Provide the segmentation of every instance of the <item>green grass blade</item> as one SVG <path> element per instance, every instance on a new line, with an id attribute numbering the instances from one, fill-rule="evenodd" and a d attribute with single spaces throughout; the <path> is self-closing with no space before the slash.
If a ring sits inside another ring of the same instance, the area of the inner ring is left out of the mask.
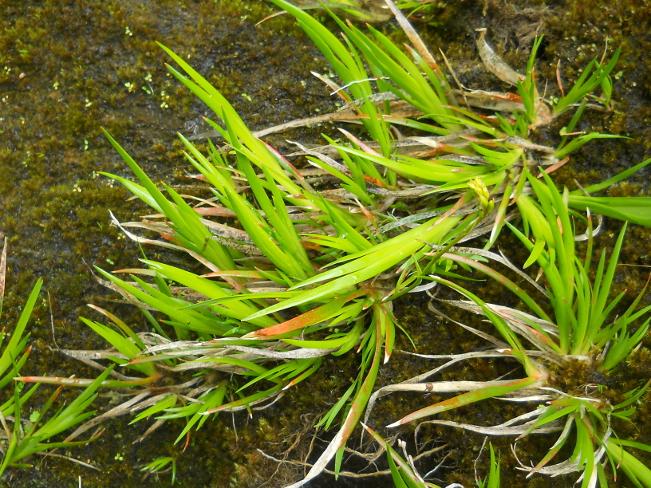
<path id="1" fill-rule="evenodd" d="M 333 296 L 355 285 L 380 274 L 394 266 L 424 246 L 423 242 L 436 242 L 452 230 L 459 221 L 461 217 L 450 217 L 442 221 L 438 221 L 438 225 L 433 226 L 431 221 L 413 230 L 419 230 L 412 239 L 405 243 L 404 235 L 394 239 L 400 239 L 398 247 L 395 240 L 392 246 L 382 247 L 386 242 L 377 246 L 372 252 L 365 256 L 345 265 L 298 284 L 297 286 L 304 286 L 308 283 L 320 281 L 334 277 L 338 278 L 314 289 L 304 291 L 297 296 L 281 302 L 246 318 L 245 320 L 251 320 L 258 317 L 299 305 L 323 299 L 328 296 Z"/>
<path id="2" fill-rule="evenodd" d="M 483 400 L 506 394 L 533 385 L 540 380 L 534 377 L 528 377 L 517 380 L 495 380 L 495 385 L 462 394 L 455 397 L 424 408 L 412 413 L 393 423 L 387 426 L 387 428 L 397 427 L 416 420 L 450 410 L 455 409 Z"/>

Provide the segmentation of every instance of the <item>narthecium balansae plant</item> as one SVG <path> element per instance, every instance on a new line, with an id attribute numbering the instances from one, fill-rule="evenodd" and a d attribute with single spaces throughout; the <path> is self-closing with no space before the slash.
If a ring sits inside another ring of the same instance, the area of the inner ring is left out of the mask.
<path id="1" fill-rule="evenodd" d="M 26 416 L 25 412 L 31 404 L 33 409 L 34 401 L 30 399 L 38 389 L 38 384 L 26 389 L 24 381 L 31 380 L 20 376 L 22 370 L 28 362 L 32 347 L 28 346 L 29 336 L 25 331 L 43 284 L 42 280 L 38 280 L 25 304 L 17 323 L 12 328 L 3 322 L 0 337 L 0 477 L 9 469 L 32 467 L 28 459 L 35 455 L 59 456 L 85 465 L 87 464 L 56 453 L 59 448 L 67 449 L 89 443 L 101 434 L 97 434 L 86 440 L 73 442 L 74 435 L 60 441 L 51 442 L 51 439 L 94 415 L 93 411 L 86 411 L 97 395 L 95 392 L 114 366 L 89 384 L 85 390 L 69 404 L 58 409 L 54 415 L 50 415 L 49 410 L 54 404 L 63 386 L 59 387 L 39 409 Z M 0 254 L 0 319 L 2 314 L 6 281 L 7 257 L 7 243 L 6 238 Z M 5 237 L 0 232 L 0 239 Z"/>
<path id="2" fill-rule="evenodd" d="M 606 105 L 612 88 L 608 77 L 619 55 L 619 49 L 607 63 L 592 62 L 566 96 L 550 107 L 538 94 L 534 74 L 535 46 L 523 77 L 499 64 L 480 35 L 480 52 L 491 69 L 516 87 L 518 95 L 454 89 L 411 25 L 391 2 L 386 2 L 413 44 L 406 54 L 381 33 L 369 27 L 370 35 L 335 18 L 345 34 L 342 42 L 308 14 L 281 0 L 272 0 L 295 16 L 339 75 L 339 84 L 321 77 L 346 103 L 343 111 L 328 115 L 329 120 L 352 120 L 362 124 L 370 141 L 341 130 L 346 142 L 330 140 L 320 151 L 295 144 L 308 165 L 297 166 L 251 132 L 227 100 L 182 58 L 161 46 L 182 70 L 169 66 L 170 72 L 204 102 L 222 122 L 209 121 L 221 143 L 208 142 L 204 151 L 182 136 L 188 162 L 212 190 L 213 198 L 186 197 L 165 185 L 166 196 L 111 136 L 106 136 L 137 177 L 138 182 L 110 174 L 158 214 L 130 224 L 114 221 L 133 241 L 183 251 L 206 268 L 202 275 L 144 258 L 146 267 L 111 273 L 98 269 L 105 283 L 141 309 L 153 327 L 150 332 L 137 332 L 110 312 L 94 307 L 112 322 L 112 327 L 83 318 L 84 322 L 113 345 L 114 352 L 67 353 L 103 369 L 98 357 L 122 365 L 109 386 L 140 388 L 132 400 L 100 417 L 140 411 L 135 420 L 155 416 L 157 425 L 174 417 L 188 420 L 178 440 L 219 412 L 264 408 L 317 371 L 325 357 L 357 352 L 360 367 L 351 385 L 318 424 L 327 428 L 340 421 L 338 432 L 299 486 L 318 475 L 333 458 L 338 473 L 345 446 L 372 395 L 380 366 L 390 358 L 400 325 L 392 311 L 392 299 L 430 285 L 432 279 L 456 279 L 466 257 L 454 247 L 477 235 L 490 234 L 490 247 L 505 224 L 522 210 L 511 203 L 511 194 L 527 195 L 528 167 L 542 165 L 549 173 L 568 161 L 568 154 L 595 138 L 614 137 L 600 134 L 564 136 L 556 148 L 529 142 L 530 128 L 549 123 L 578 104 L 577 112 L 563 133 L 572 133 L 590 93 L 601 86 Z M 651 219 L 643 210 L 649 199 L 628 206 L 620 199 L 602 200 L 573 193 L 563 200 L 575 211 L 588 209 L 649 226 Z M 534 361 L 514 342 L 513 353 L 527 368 L 528 375 L 517 387 L 541 383 Z M 155 382 L 168 373 L 189 374 L 187 382 L 162 388 Z M 420 136 L 396 138 L 398 126 L 420 131 Z M 607 186 L 643 167 L 648 161 L 603 183 Z M 140 237 L 134 228 L 157 232 L 163 239 Z M 539 194 L 529 196 L 536 206 Z M 327 188 L 315 191 L 315 182 Z"/>
<path id="3" fill-rule="evenodd" d="M 389 472 L 394 484 L 398 488 L 440 488 L 440 486 L 430 482 L 426 481 L 429 473 L 421 475 L 416 468 L 414 461 L 425 454 L 424 452 L 415 458 L 409 454 L 404 441 L 398 440 L 398 446 L 405 456 L 401 456 L 395 448 L 372 429 L 362 423 L 362 425 L 366 432 L 379 444 L 381 451 L 385 452 L 389 467 Z M 477 488 L 500 488 L 500 461 L 493 448 L 492 444 L 489 444 L 490 458 L 489 471 L 485 477 L 477 476 L 477 472 L 475 479 Z M 460 488 L 464 486 L 457 483 L 445 486 L 448 488 Z"/>
<path id="4" fill-rule="evenodd" d="M 409 414 L 388 427 L 394 427 L 483 400 L 498 397 L 512 401 L 531 403 L 535 409 L 497 426 L 481 426 L 436 420 L 424 422 L 461 428 L 485 435 L 513 435 L 519 440 L 531 434 L 560 432 L 555 444 L 534 467 L 520 465 L 531 476 L 536 473 L 554 476 L 580 471 L 581 487 L 608 486 L 604 470 L 609 461 L 613 471 L 622 470 L 636 486 L 651 487 L 651 470 L 630 452 L 630 448 L 651 451 L 651 446 L 618 437 L 611 424 L 614 418 L 631 421 L 637 403 L 651 385 L 651 379 L 613 402 L 618 394 L 593 383 L 594 374 L 609 375 L 638 348 L 649 329 L 651 306 L 639 307 L 647 286 L 622 313 L 617 315 L 615 311 L 625 292 L 611 298 L 611 290 L 626 229 L 626 223 L 620 232 L 608 261 L 605 248 L 598 257 L 596 270 L 593 270 L 593 231 L 590 216 L 586 221 L 587 249 L 583 260 L 576 253 L 576 223 L 567 205 L 569 192 L 560 193 L 546 174 L 543 182 L 530 173 L 526 177 L 533 194 L 519 196 L 516 201 L 521 211 L 523 229 L 507 224 L 531 254 L 524 267 L 537 263 L 544 277 L 545 289 L 530 279 L 539 294 L 531 294 L 498 271 L 466 256 L 475 252 L 486 258 L 504 262 L 503 257 L 468 248 L 445 253 L 440 257 L 483 273 L 517 295 L 531 312 L 488 303 L 462 287 L 444 278 L 432 275 L 432 284 L 449 286 L 467 300 L 442 300 L 449 304 L 483 315 L 495 326 L 496 335 L 491 335 L 463 326 L 493 343 L 493 349 L 450 357 L 445 365 L 406 382 L 380 389 L 372 400 L 395 391 L 466 392 Z M 467 381 L 423 382 L 446 367 L 478 357 L 515 359 L 522 365 L 525 375 L 522 379 L 503 379 L 480 382 Z M 571 456 L 566 460 L 552 464 L 559 451 L 569 441 L 574 443 Z M 442 315 L 434 301 L 429 307 L 436 313 Z"/>

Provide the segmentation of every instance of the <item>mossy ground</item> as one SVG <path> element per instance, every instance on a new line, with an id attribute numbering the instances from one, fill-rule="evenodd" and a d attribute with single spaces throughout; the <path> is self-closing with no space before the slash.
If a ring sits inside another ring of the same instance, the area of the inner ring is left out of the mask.
<path id="1" fill-rule="evenodd" d="M 9 284 L 2 324 L 13 324 L 37 276 L 46 279 L 46 289 L 31 322 L 34 348 L 29 372 L 37 374 L 91 376 L 95 373 L 51 350 L 50 303 L 58 345 L 70 348 L 101 348 L 105 345 L 78 321 L 79 315 L 93 316 L 84 303 L 96 303 L 128 318 L 136 329 L 147 324 L 128 308 L 108 302 L 109 294 L 94 281 L 89 266 L 115 269 L 134 266 L 140 251 L 108 225 L 108 208 L 121 220 L 130 220 L 147 211 L 124 191 L 96 173 L 102 171 L 131 176 L 98 130 L 104 126 L 155 180 L 184 185 L 186 166 L 174 133 L 201 131 L 206 109 L 166 73 L 164 56 L 154 42 L 159 40 L 185 58 L 231 100 L 252 128 L 261 128 L 330 109 L 327 91 L 308 72 L 330 72 L 325 61 L 288 16 L 277 17 L 257 27 L 253 24 L 274 10 L 264 1 L 142 1 L 137 3 L 83 0 L 77 2 L 0 0 L 3 28 L 0 37 L 0 229 L 9 239 Z M 420 25 L 429 45 L 443 49 L 463 82 L 472 88 L 507 89 L 483 69 L 475 50 L 471 29 L 487 25 L 499 52 L 516 67 L 524 67 L 532 31 L 546 36 L 537 66 L 539 83 L 548 80 L 547 92 L 557 94 L 554 71 L 559 58 L 566 89 L 591 58 L 601 55 L 605 44 L 622 47 L 623 54 L 616 70 L 613 113 L 587 112 L 580 128 L 630 136 L 633 141 L 601 141 L 588 146 L 557 174 L 556 181 L 585 184 L 600 181 L 649 157 L 651 140 L 651 40 L 646 28 L 651 6 L 645 1 L 609 2 L 467 1 L 440 3 L 429 20 L 437 26 Z M 348 386 L 348 378 L 355 375 L 356 357 L 329 358 L 307 388 L 297 388 L 269 409 L 250 418 L 224 415 L 193 434 L 187 451 L 172 443 L 182 426 L 171 422 L 140 444 L 132 444 L 148 425 L 111 422 L 101 440 L 67 454 L 99 466 L 100 474 L 59 459 L 34 460 L 37 468 L 12 472 L 0 482 L 7 486 L 78 486 L 78 476 L 86 487 L 158 486 L 169 482 L 169 474 L 141 482 L 140 465 L 167 454 L 179 460 L 178 486 L 259 486 L 273 476 L 278 466 L 262 457 L 256 447 L 277 457 L 298 441 L 287 459 L 298 459 L 310 449 L 312 416 L 322 414 Z M 404 300 L 395 310 L 423 353 L 463 352 L 479 347 L 475 339 L 431 317 L 421 301 Z M 632 297 L 643 287 L 651 260 L 649 230 L 630 226 L 621 261 L 629 265 L 618 270 L 616 292 L 627 288 Z M 452 450 L 441 477 L 471 485 L 474 460 L 482 440 L 478 436 L 434 428 L 427 434 Z M 434 399 L 402 394 L 381 403 L 372 417 L 381 434 L 392 435 L 380 427 Z M 397 354 L 378 379 L 378 386 L 408 378 L 429 368 L 425 362 Z M 497 403 L 453 413 L 447 418 L 492 423 L 514 414 Z M 628 387 L 650 378 L 649 351 L 644 349 L 621 371 Z M 614 195 L 649 195 L 649 169 L 610 191 Z M 497 442 L 503 456 L 504 487 L 523 483 L 521 474 L 513 474 L 514 461 L 506 440 Z M 644 403 L 636 420 L 639 430 L 625 433 L 651 444 L 650 406 Z M 480 372 L 490 378 L 509 370 L 506 364 L 490 363 L 449 373 L 450 378 Z M 303 473 L 303 467 L 283 466 L 266 486 L 279 486 Z M 318 131 L 299 130 L 268 139 L 282 148 L 284 138 L 316 140 Z M 619 225 L 611 221 L 596 245 L 611 247 Z M 572 481 L 535 477 L 527 486 L 568 486 Z M 548 448 L 550 439 L 535 438 L 521 445 L 521 452 Z M 184 257 L 147 248 L 148 256 L 181 264 Z M 493 301 L 502 291 L 486 285 L 483 298 Z M 507 252 L 518 247 L 506 238 L 501 244 Z M 539 138 L 552 137 L 560 127 L 541 132 Z M 397 347 L 409 349 L 409 343 L 402 337 Z M 397 36 L 395 25 L 385 29 Z M 347 486 L 363 486 L 361 480 Z M 642 346 L 651 348 L 649 337 Z"/>

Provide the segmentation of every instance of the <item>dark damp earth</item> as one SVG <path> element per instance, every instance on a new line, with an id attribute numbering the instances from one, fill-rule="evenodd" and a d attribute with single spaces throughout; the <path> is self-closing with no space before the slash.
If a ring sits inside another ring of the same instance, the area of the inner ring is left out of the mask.
<path id="1" fill-rule="evenodd" d="M 80 0 L 76 2 L 0 0 L 0 205 L 0 229 L 8 241 L 8 282 L 2 326 L 12 327 L 37 277 L 46 282 L 30 324 L 32 353 L 26 373 L 57 376 L 95 377 L 96 372 L 57 353 L 56 348 L 100 349 L 107 346 L 78 320 L 79 315 L 101 320 L 85 304 L 92 303 L 110 309 L 139 331 L 148 327 L 145 320 L 94 281 L 92 265 L 111 270 L 136 266 L 141 251 L 109 225 L 109 208 L 123 222 L 150 212 L 98 171 L 131 177 L 126 167 L 101 134 L 100 126 L 108 130 L 154 180 L 182 187 L 191 183 L 175 132 L 188 135 L 206 130 L 202 117 L 212 115 L 166 72 L 166 58 L 155 42 L 162 42 L 188 61 L 233 103 L 253 130 L 334 109 L 327 90 L 309 71 L 331 72 L 324 59 L 289 16 L 279 16 L 257 26 L 257 22 L 276 10 L 264 1 L 144 0 L 136 2 Z M 558 91 L 555 72 L 558 59 L 566 87 L 579 76 L 579 70 L 608 47 L 622 46 L 622 56 L 614 74 L 615 111 L 586 113 L 579 129 L 624 135 L 632 139 L 596 141 L 581 150 L 555 177 L 558 183 L 584 185 L 601 181 L 651 156 L 651 35 L 647 32 L 651 6 L 645 1 L 482 1 L 442 1 L 414 20 L 436 55 L 441 47 L 463 83 L 470 88 L 507 90 L 480 64 L 472 36 L 473 28 L 486 26 L 496 48 L 512 66 L 523 67 L 534 35 L 546 35 L 537 65 L 538 84 L 554 96 Z M 270 408 L 249 418 L 245 414 L 223 415 L 192 434 L 188 444 L 173 442 L 184 425 L 171 421 L 142 442 L 133 443 L 151 425 L 145 421 L 129 427 L 127 419 L 109 422 L 101 438 L 85 447 L 58 453 L 96 465 L 98 472 L 59 458 L 32 459 L 32 469 L 7 471 L 0 485 L 16 487 L 61 486 L 107 487 L 158 486 L 170 484 L 170 473 L 142 479 L 141 467 L 162 455 L 176 458 L 178 487 L 279 486 L 298 479 L 305 468 L 296 464 L 275 464 L 256 450 L 291 461 L 305 461 L 313 436 L 312 424 L 345 390 L 358 362 L 350 356 L 328 359 L 307 388 L 296 388 Z M 455 326 L 441 322 L 426 310 L 426 301 L 413 297 L 396 304 L 396 314 L 424 354 L 462 353 L 484 345 Z M 421 439 L 445 448 L 417 466 L 425 474 L 449 454 L 435 478 L 442 485 L 456 481 L 470 487 L 474 479 L 474 466 L 483 438 L 444 427 L 427 430 Z M 648 229 L 630 225 L 614 292 L 627 289 L 629 302 L 643 288 L 651 265 L 651 241 Z M 569 372 L 580 380 L 611 385 L 622 394 L 651 377 L 650 338 L 646 338 L 636 356 L 609 379 L 584 371 Z M 502 486 L 569 487 L 576 478 L 554 479 L 537 476 L 525 481 L 511 452 L 508 439 L 494 439 L 502 458 Z M 381 435 L 394 435 L 382 426 L 436 399 L 396 394 L 378 404 L 371 421 Z M 519 413 L 515 406 L 489 402 L 441 417 L 485 424 L 499 423 Z M 436 365 L 396 353 L 379 377 L 377 387 L 422 373 Z M 490 379 L 509 372 L 509 364 L 476 361 L 442 375 L 443 379 Z M 634 425 L 616 426 L 630 439 L 651 444 L 651 414 L 647 400 L 639 406 Z M 609 191 L 611 195 L 649 195 L 649 168 Z M 536 436 L 517 445 L 523 463 L 539 459 L 554 439 Z M 332 126 L 270 136 L 267 141 L 284 151 L 288 139 L 314 142 Z M 621 224 L 609 220 L 606 232 L 595 241 L 598 247 L 611 247 Z M 148 257 L 183 266 L 184 256 L 145 248 Z M 340 479 L 336 486 L 390 485 L 390 480 Z M 478 291 L 486 301 L 498 301 L 501 290 L 479 284 Z M 505 236 L 499 246 L 516 261 L 520 260 L 513 240 Z M 103 392 L 94 407 L 103 412 L 116 400 L 114 394 Z M 533 137 L 552 138 L 567 120 Z M 310 486 L 333 486 L 333 479 L 325 474 Z M 38 408 L 52 388 L 44 386 L 32 408 Z M 366 464 L 352 459 L 343 469 L 360 471 Z M 393 37 L 400 38 L 395 24 L 381 27 Z M 486 451 L 477 465 L 480 473 L 487 472 Z M 409 342 L 401 336 L 396 348 L 410 350 Z M 316 441 L 309 461 L 314 459 L 324 442 Z M 413 426 L 401 436 L 412 439 Z M 623 475 L 617 486 L 628 486 Z"/>

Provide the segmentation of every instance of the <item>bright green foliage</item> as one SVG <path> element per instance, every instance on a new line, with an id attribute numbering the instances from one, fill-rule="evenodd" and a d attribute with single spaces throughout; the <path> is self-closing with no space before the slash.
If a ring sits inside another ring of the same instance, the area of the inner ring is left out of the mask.
<path id="1" fill-rule="evenodd" d="M 430 482 L 425 481 L 419 474 L 415 472 L 413 462 L 408 462 L 384 439 L 372 429 L 362 423 L 364 428 L 385 451 L 394 485 L 397 488 L 440 488 L 440 486 Z M 500 460 L 496 456 L 492 444 L 490 444 L 490 469 L 489 473 L 485 479 L 478 479 L 477 484 L 478 488 L 500 488 Z M 401 445 L 404 453 L 406 453 L 405 446 L 402 441 L 398 441 Z"/>
<path id="2" fill-rule="evenodd" d="M 604 101 L 607 105 L 611 95 L 612 85 L 609 76 L 616 64 L 622 49 L 618 48 L 606 66 L 602 66 L 596 59 L 592 60 L 584 70 L 581 75 L 567 95 L 560 100 L 556 104 L 553 111 L 556 116 L 566 111 L 573 105 L 579 103 L 597 87 L 601 86 L 604 92 Z"/>
<path id="3" fill-rule="evenodd" d="M 26 457 L 52 449 L 73 447 L 86 444 L 99 436 L 97 436 L 85 441 L 78 441 L 48 442 L 51 438 L 74 426 L 83 422 L 94 415 L 95 411 L 85 412 L 97 396 L 96 391 L 113 369 L 112 365 L 94 381 L 71 403 L 64 408 L 61 408 L 41 426 L 42 421 L 63 387 L 59 387 L 41 410 L 39 418 L 28 428 L 24 430 L 20 423 L 20 404 L 16 401 L 14 411 L 14 427 L 4 459 L 0 469 L 3 470 L 11 466 L 24 466 L 17 463 Z M 31 381 L 29 377 L 15 379 L 23 381 Z"/>
<path id="4" fill-rule="evenodd" d="M 215 413 L 248 409 L 270 402 L 317 371 L 325 356 L 359 352 L 359 370 L 351 385 L 320 423 L 327 428 L 341 421 L 339 431 L 299 486 L 318 475 L 332 458 L 338 473 L 346 442 L 358 423 L 372 393 L 382 363 L 391 357 L 398 325 L 390 301 L 432 281 L 448 284 L 471 300 L 495 325 L 511 355 L 524 366 L 526 378 L 499 381 L 412 415 L 409 420 L 544 383 L 547 373 L 521 344 L 522 335 L 547 355 L 587 354 L 592 344 L 614 343 L 600 367 L 606 371 L 615 367 L 640 340 L 645 325 L 629 337 L 628 326 L 647 311 L 635 312 L 635 305 L 613 325 L 603 326 L 613 304 L 606 305 L 614 267 L 600 261 L 596 291 L 588 284 L 589 256 L 583 264 L 575 259 L 572 228 L 567 207 L 577 210 L 610 207 L 610 214 L 649 224 L 648 199 L 637 200 L 635 205 L 565 192 L 562 197 L 545 174 L 546 187 L 530 173 L 540 164 L 551 173 L 569 153 L 594 138 L 615 137 L 591 133 L 568 141 L 565 135 L 556 149 L 528 142 L 530 129 L 548 122 L 601 85 L 607 100 L 610 96 L 607 79 L 619 53 L 603 68 L 596 61 L 552 112 L 538 94 L 534 74 L 536 42 L 524 78 L 517 83 L 520 96 L 481 96 L 452 89 L 441 69 L 403 16 L 394 11 L 414 46 L 406 53 L 375 28 L 365 32 L 334 17 L 345 34 L 343 42 L 305 12 L 281 0 L 271 0 L 294 15 L 339 75 L 341 86 L 329 81 L 373 141 L 363 141 L 342 129 L 346 142 L 328 140 L 330 152 L 301 148 L 318 175 L 335 181 L 326 190 L 316 191 L 307 173 L 253 135 L 228 101 L 206 79 L 164 45 L 160 47 L 181 67 L 168 70 L 212 110 L 219 121 L 207 121 L 220 135 L 224 146 L 201 149 L 180 135 L 187 160 L 210 186 L 214 197 L 195 208 L 171 187 L 161 190 L 109 134 L 107 138 L 135 174 L 137 182 L 109 174 L 165 218 L 126 225 L 115 222 L 133 241 L 184 251 L 205 268 L 203 275 L 144 258 L 145 269 L 131 269 L 132 281 L 98 270 L 111 286 L 144 311 L 155 332 L 139 333 L 105 311 L 113 326 L 83 320 L 116 349 L 103 357 L 147 378 L 125 376 L 105 386 L 148 384 L 171 371 L 197 373 L 184 384 L 156 390 L 135 420 L 185 418 L 189 421 L 177 441 Z M 527 265 L 537 261 L 548 276 L 553 313 L 548 314 L 522 288 L 467 255 L 456 254 L 455 243 L 490 232 L 489 248 L 505 224 L 509 207 L 520 211 L 526 228 L 518 234 L 533 253 Z M 458 277 L 456 267 L 481 269 L 518 294 L 538 317 L 514 311 L 509 315 L 445 279 Z M 395 141 L 389 125 L 404 125 L 425 135 Z M 141 238 L 128 228 L 139 227 L 159 233 L 164 240 Z M 473 112 L 470 106 L 496 109 L 494 117 Z M 575 126 L 586 104 L 581 104 L 566 133 Z M 395 110 L 407 106 L 409 117 Z M 556 224 L 557 216 L 562 222 L 562 234 Z"/>
<path id="5" fill-rule="evenodd" d="M 628 333 L 629 324 L 651 312 L 651 305 L 635 312 L 636 308 L 646 289 L 641 293 L 622 316 L 607 324 L 608 317 L 623 295 L 621 294 L 608 304 L 608 299 L 626 229 L 624 225 L 612 253 L 609 264 L 605 267 L 606 253 L 602 250 L 594 280 L 589 279 L 592 256 L 592 227 L 588 221 L 589 248 L 583 263 L 576 258 L 573 227 L 567 207 L 567 191 L 562 195 L 556 190 L 548 176 L 544 175 L 547 185 L 543 184 L 537 179 L 528 174 L 528 180 L 540 203 L 530 202 L 531 210 L 523 214 L 524 228 L 529 228 L 535 237 L 535 243 L 531 242 L 527 236 L 511 225 L 507 224 L 527 248 L 534 252 L 527 262 L 537 261 L 549 283 L 547 293 L 554 310 L 554 321 L 557 326 L 557 341 L 543 329 L 532 322 L 526 322 L 548 340 L 547 344 L 554 348 L 557 354 L 586 356 L 594 346 L 600 350 L 611 344 L 599 369 L 606 372 L 617 366 L 640 341 L 646 333 L 650 318 L 643 322 L 631 338 Z M 538 315 L 542 320 L 548 317 Z"/>
<path id="6" fill-rule="evenodd" d="M 500 470 L 501 460 L 497 458 L 492 444 L 489 444 L 490 454 L 490 470 L 488 476 L 484 479 L 478 480 L 478 488 L 500 488 Z"/>
<path id="7" fill-rule="evenodd" d="M 204 221 L 168 187 L 172 202 L 165 198 L 113 140 L 109 139 L 132 167 L 142 184 L 126 183 L 141 199 L 159 209 L 171 207 L 172 224 L 159 231 L 211 269 L 211 275 L 226 279 L 220 283 L 162 263 L 142 260 L 150 269 L 135 272 L 155 276 L 154 286 L 134 276 L 135 285 L 100 270 L 101 274 L 125 291 L 131 299 L 165 313 L 176 330 L 189 330 L 207 343 L 189 345 L 179 342 L 157 347 L 154 356 L 126 325 L 115 322 L 122 334 L 96 323 L 84 320 L 122 353 L 110 359 L 151 376 L 155 362 L 170 361 L 175 370 L 211 368 L 228 372 L 236 368 L 242 375 L 254 377 L 242 387 L 226 381 L 216 390 L 204 383 L 201 398 L 212 407 L 176 407 L 174 395 L 166 395 L 136 418 L 162 413 L 158 418 L 193 416 L 189 426 L 197 424 L 198 416 L 247 406 L 276 396 L 283 390 L 302 381 L 319 368 L 323 354 L 342 354 L 357 346 L 362 352 L 362 365 L 356 380 L 322 422 L 328 427 L 341 413 L 346 418 L 337 450 L 341 449 L 356 425 L 370 395 L 382 360 L 388 360 L 394 343 L 396 326 L 389 299 L 393 293 L 393 283 L 374 285 L 373 278 L 398 268 L 403 282 L 417 287 L 422 268 L 435 269 L 437 261 L 424 253 L 432 247 L 427 242 L 449 246 L 471 231 L 492 208 L 486 188 L 479 180 L 473 180 L 457 204 L 443 208 L 440 215 L 394 237 L 380 233 L 369 234 L 370 217 L 352 217 L 349 207 L 320 198 L 298 175 L 289 180 L 277 163 L 278 159 L 264 146 L 255 148 L 261 155 L 239 144 L 251 135 L 244 127 L 239 135 L 223 110 L 229 132 L 223 131 L 235 150 L 236 162 L 233 173 L 247 176 L 252 199 L 247 199 L 234 178 L 226 178 L 227 161 L 215 150 L 210 161 L 185 139 L 189 159 L 213 186 L 215 195 L 224 208 L 236 215 L 245 231 Z M 212 240 L 211 230 L 215 232 L 219 250 L 230 255 L 234 264 L 219 260 L 219 253 L 210 255 L 205 243 Z M 191 289 L 200 302 L 188 301 L 167 286 L 167 280 Z M 481 195 L 479 207 L 463 217 L 455 213 L 463 205 L 471 205 L 475 195 Z M 241 399 L 221 404 L 226 387 L 233 388 Z M 296 306 L 301 313 L 284 321 L 276 314 Z M 253 294 L 257 284 L 267 281 L 274 291 Z M 270 370 L 262 364 L 274 358 L 289 360 Z M 294 205 L 296 218 L 290 219 L 285 201 Z M 269 265 L 251 257 L 264 254 Z M 258 389 L 263 382 L 272 384 L 271 388 Z M 308 259 L 307 249 L 320 258 Z M 271 306 L 264 298 L 280 300 Z M 366 199 L 375 200 L 375 195 L 366 192 Z M 337 326 L 339 333 L 325 332 Z M 307 339 L 307 334 L 316 334 L 317 339 Z M 239 347 L 240 352 L 221 352 Z M 292 194 L 287 191 L 293 184 L 296 189 Z M 191 354 L 198 359 L 182 360 Z M 224 339 L 210 342 L 216 336 Z"/>
<path id="8" fill-rule="evenodd" d="M 177 468 L 175 459 L 171 457 L 159 457 L 141 469 L 141 471 L 146 472 L 149 474 L 154 474 L 158 475 L 172 470 L 172 479 L 171 484 L 173 485 L 175 483 Z M 164 470 L 164 468 L 171 464 L 171 466 Z"/>
<path id="9" fill-rule="evenodd" d="M 546 473 L 554 475 L 577 470 L 583 472 L 582 487 L 594 486 L 598 479 L 601 486 L 606 486 L 601 457 L 604 453 L 603 449 L 610 460 L 614 470 L 622 469 L 636 486 L 651 486 L 651 469 L 645 467 L 633 456 L 622 448 L 626 446 L 651 451 L 651 446 L 629 441 L 621 440 L 614 436 L 610 426 L 610 415 L 630 421 L 630 416 L 636 411 L 635 407 L 627 408 L 639 401 L 650 385 L 651 381 L 636 391 L 629 392 L 627 400 L 615 406 L 604 406 L 593 400 L 572 397 L 562 398 L 549 402 L 549 406 L 545 407 L 536 421 L 519 437 L 524 437 L 539 428 L 565 416 L 565 428 L 549 452 L 530 472 L 529 476 L 537 472 L 545 472 L 545 467 L 561 449 L 571 435 L 573 426 L 577 437 L 573 453 L 570 458 L 571 469 L 559 465 L 550 467 Z"/>
<path id="10" fill-rule="evenodd" d="M 516 285 L 503 275 L 480 263 L 448 253 L 441 258 L 465 264 L 484 273 L 513 292 L 532 309 L 535 315 L 497 305 L 484 303 L 480 298 L 452 282 L 436 277 L 432 279 L 457 291 L 470 300 L 459 304 L 488 318 L 508 345 L 507 353 L 522 364 L 527 377 L 519 380 L 495 380 L 486 383 L 481 387 L 412 413 L 390 426 L 395 426 L 479 401 L 527 389 L 530 396 L 536 390 L 550 400 L 535 411 L 537 420 L 519 434 L 521 438 L 550 425 L 558 425 L 564 418 L 565 425 L 559 438 L 547 455 L 529 472 L 553 475 L 582 472 L 582 488 L 593 487 L 597 481 L 605 486 L 602 457 L 608 455 L 614 470 L 621 468 L 637 486 L 647 486 L 651 471 L 622 448 L 627 446 L 651 450 L 650 446 L 616 439 L 611 427 L 611 417 L 629 420 L 635 409 L 632 405 L 640 399 L 651 383 L 629 394 L 626 401 L 613 406 L 601 396 L 568 392 L 548 393 L 549 372 L 543 361 L 561 368 L 568 368 L 577 361 L 604 373 L 612 372 L 641 342 L 649 328 L 651 305 L 637 310 L 646 287 L 624 313 L 608 320 L 624 293 L 608 302 L 626 227 L 622 228 L 607 265 L 605 250 L 601 253 L 593 280 L 591 274 L 593 240 L 591 220 L 587 220 L 588 249 L 583 262 L 576 256 L 574 226 L 568 206 L 568 191 L 560 193 L 543 172 L 544 182 L 527 174 L 533 193 L 530 198 L 522 194 L 518 199 L 525 231 L 507 224 L 532 254 L 527 263 L 538 262 L 545 279 L 547 287 L 545 296 L 553 313 L 547 314 L 525 290 Z M 574 449 L 569 461 L 552 466 L 546 466 L 571 437 L 576 436 Z M 536 350 L 525 351 L 518 336 L 525 338 Z M 508 429 L 497 427 L 489 429 L 496 435 L 509 433 Z M 628 333 L 631 327 L 636 327 L 635 333 Z M 620 452 L 614 455 L 616 444 Z"/>
<path id="11" fill-rule="evenodd" d="M 31 381 L 30 377 L 19 377 L 21 369 L 27 362 L 31 348 L 26 347 L 30 335 L 23 336 L 43 283 L 41 279 L 35 285 L 16 325 L 11 332 L 11 337 L 5 344 L 8 335 L 4 328 L 0 337 L 0 343 L 5 343 L 0 357 L 0 387 L 10 396 L 0 407 L 0 413 L 7 446 L 2 451 L 2 460 L 0 464 L 0 476 L 7 468 L 32 466 L 21 461 L 35 454 L 42 454 L 50 450 L 85 445 L 99 436 L 87 440 L 74 442 L 70 440 L 59 442 L 49 442 L 52 438 L 91 417 L 95 413 L 86 411 L 96 397 L 95 391 L 114 367 L 109 368 L 86 388 L 83 393 L 67 406 L 59 408 L 53 416 L 47 419 L 47 414 L 63 387 L 59 387 L 35 415 L 30 416 L 29 422 L 23 423 L 23 412 L 29 400 L 39 386 L 38 384 L 25 391 L 23 381 Z M 0 313 L 2 306 L 5 278 L 6 243 L 0 261 Z M 9 428 L 8 420 L 14 426 Z"/>
<path id="12" fill-rule="evenodd" d="M 363 425 L 365 429 L 386 452 L 392 479 L 396 488 L 440 488 L 439 485 L 426 482 L 413 470 L 411 465 L 393 449 L 391 445 L 378 434 L 367 426 Z"/>

